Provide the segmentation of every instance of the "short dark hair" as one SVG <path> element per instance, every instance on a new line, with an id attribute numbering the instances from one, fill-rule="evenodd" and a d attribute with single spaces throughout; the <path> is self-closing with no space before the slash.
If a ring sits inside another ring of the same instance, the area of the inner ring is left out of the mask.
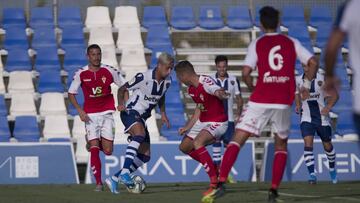
<path id="1" fill-rule="evenodd" d="M 259 12 L 260 14 L 260 21 L 262 25 L 265 29 L 272 29 L 276 30 L 279 22 L 279 11 L 274 8 L 270 6 L 264 6 L 266 7 L 262 7 Z"/>
<path id="2" fill-rule="evenodd" d="M 224 55 L 219 55 L 217 56 L 216 56 L 215 60 L 215 64 L 218 64 L 220 62 L 225 61 L 227 65 L 228 61 L 228 58 Z"/>
<path id="3" fill-rule="evenodd" d="M 88 55 L 91 49 L 99 49 L 101 53 L 101 49 L 99 45 L 97 44 L 92 44 L 88 46 L 86 54 L 87 53 Z"/>
<path id="4" fill-rule="evenodd" d="M 175 68 L 174 68 L 176 73 L 180 73 L 181 74 L 187 72 L 191 73 L 195 73 L 194 67 L 193 66 L 189 61 L 186 60 L 178 62 L 175 66 Z"/>

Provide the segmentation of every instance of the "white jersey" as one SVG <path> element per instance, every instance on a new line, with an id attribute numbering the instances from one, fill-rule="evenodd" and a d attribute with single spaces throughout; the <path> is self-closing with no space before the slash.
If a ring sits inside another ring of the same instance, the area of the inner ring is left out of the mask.
<path id="1" fill-rule="evenodd" d="M 311 83 L 310 94 L 310 98 L 306 100 L 302 101 L 301 122 L 307 122 L 315 124 L 324 126 L 328 126 L 330 125 L 329 120 L 330 120 L 328 116 L 324 116 L 320 114 L 321 110 L 325 107 L 325 100 L 326 94 L 323 88 L 324 82 L 324 76 L 320 74 L 316 74 L 316 78 L 313 79 Z M 304 80 L 304 74 L 296 77 L 297 90 L 299 90 L 302 85 L 303 85 Z M 299 93 L 298 91 L 296 92 Z"/>
<path id="2" fill-rule="evenodd" d="M 159 83 L 155 78 L 155 73 L 156 69 L 152 69 L 154 70 L 149 70 L 143 73 L 136 74 L 134 78 L 126 83 L 125 85 L 129 91 L 133 91 L 129 99 L 126 104 L 126 108 L 129 110 L 136 110 L 141 116 L 145 120 L 151 116 L 151 112 L 153 108 L 157 105 L 159 101 L 165 94 L 165 93 L 170 86 L 171 82 L 171 78 L 170 76 L 164 80 Z"/>
<path id="3" fill-rule="evenodd" d="M 217 85 L 224 89 L 229 93 L 230 93 L 230 97 L 226 100 L 224 100 L 225 110 L 227 112 L 228 116 L 228 121 L 230 122 L 234 122 L 234 115 L 233 110 L 234 98 L 239 95 L 241 95 L 240 87 L 240 83 L 236 77 L 232 75 L 227 75 L 227 79 L 226 77 L 223 81 L 219 78 L 217 73 L 211 76 L 216 80 Z"/>

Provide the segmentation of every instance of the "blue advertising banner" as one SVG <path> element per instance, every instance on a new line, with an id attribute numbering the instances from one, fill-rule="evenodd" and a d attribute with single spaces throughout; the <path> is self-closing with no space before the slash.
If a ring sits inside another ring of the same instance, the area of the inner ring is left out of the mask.
<path id="1" fill-rule="evenodd" d="M 79 184 L 79 181 L 72 143 L 0 143 L 0 184 Z"/>
<path id="2" fill-rule="evenodd" d="M 160 142 L 151 144 L 151 160 L 146 164 L 137 170 L 136 174 L 140 175 L 148 182 L 155 182 L 159 183 L 172 182 L 205 182 L 209 181 L 208 177 L 201 164 L 200 164 L 187 155 L 183 154 L 178 148 L 180 142 Z M 248 141 L 241 150 L 238 158 L 232 170 L 232 173 L 235 179 L 239 181 L 256 181 L 255 158 L 254 141 Z M 105 156 L 101 152 L 102 168 L 102 178 L 110 176 L 117 172 L 124 163 L 125 155 L 127 144 L 114 144 L 114 153 L 110 156 Z M 86 179 L 85 183 L 92 183 L 95 181 L 88 163 Z M 211 154 L 211 147 L 209 147 L 210 151 Z"/>
<path id="3" fill-rule="evenodd" d="M 334 140 L 333 143 L 336 153 L 336 163 L 335 168 L 337 169 L 338 177 L 340 181 L 360 180 L 360 147 L 359 142 L 343 141 Z M 303 140 L 289 140 L 288 147 L 288 153 L 287 166 L 284 173 L 283 180 L 286 181 L 308 181 L 309 175 L 304 160 L 303 154 L 304 150 L 304 145 Z M 328 161 L 321 142 L 320 140 L 315 140 L 314 145 L 315 168 L 318 180 L 323 181 L 330 181 L 328 166 Z M 265 152 L 260 177 L 261 181 L 271 181 L 274 149 L 274 143 L 269 141 L 265 143 Z"/>

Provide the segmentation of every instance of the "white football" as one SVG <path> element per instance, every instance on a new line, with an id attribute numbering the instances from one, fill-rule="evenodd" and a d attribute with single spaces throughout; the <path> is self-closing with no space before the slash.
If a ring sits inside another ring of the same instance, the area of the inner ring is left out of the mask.
<path id="1" fill-rule="evenodd" d="M 143 192 L 146 188 L 146 183 L 145 181 L 141 176 L 137 175 L 133 175 L 132 178 L 134 182 L 134 187 L 130 189 L 128 187 L 128 191 L 131 193 L 139 194 Z"/>

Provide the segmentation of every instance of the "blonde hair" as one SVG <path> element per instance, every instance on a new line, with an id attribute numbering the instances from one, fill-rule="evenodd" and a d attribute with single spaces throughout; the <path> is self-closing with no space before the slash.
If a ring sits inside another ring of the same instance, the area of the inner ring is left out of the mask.
<path id="1" fill-rule="evenodd" d="M 170 65 L 168 64 L 174 63 L 174 57 L 169 54 L 165 52 L 162 52 L 158 57 L 158 63 L 165 65 Z"/>

